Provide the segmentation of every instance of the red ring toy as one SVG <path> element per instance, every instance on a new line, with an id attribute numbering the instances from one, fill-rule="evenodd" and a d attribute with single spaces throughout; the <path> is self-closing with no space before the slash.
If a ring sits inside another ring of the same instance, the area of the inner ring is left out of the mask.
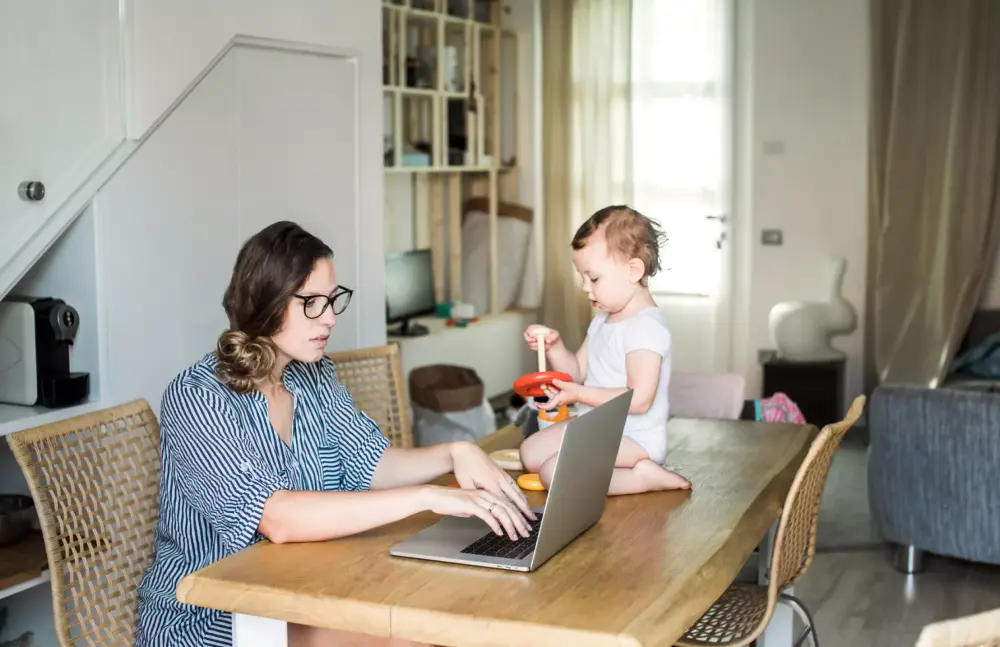
<path id="1" fill-rule="evenodd" d="M 523 397 L 546 397 L 546 394 L 541 387 L 547 385 L 551 385 L 554 380 L 560 380 L 566 382 L 573 382 L 572 377 L 564 372 L 551 371 L 527 374 L 517 379 L 513 386 L 515 393 Z"/>

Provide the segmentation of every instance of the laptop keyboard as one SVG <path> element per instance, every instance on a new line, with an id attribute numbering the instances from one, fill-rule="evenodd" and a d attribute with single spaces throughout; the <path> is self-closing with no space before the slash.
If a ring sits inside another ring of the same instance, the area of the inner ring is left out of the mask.
<path id="1" fill-rule="evenodd" d="M 462 550 L 460 553 L 503 558 L 515 560 L 522 558 L 534 549 L 542 519 L 542 513 L 536 513 L 537 520 L 533 524 L 528 537 L 519 537 L 515 540 L 511 540 L 507 535 L 497 535 L 491 531 Z"/>

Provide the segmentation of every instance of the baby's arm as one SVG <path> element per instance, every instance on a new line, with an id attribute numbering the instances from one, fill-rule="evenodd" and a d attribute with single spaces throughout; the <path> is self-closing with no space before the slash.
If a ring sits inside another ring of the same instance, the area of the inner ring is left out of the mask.
<path id="1" fill-rule="evenodd" d="M 641 414 L 646 412 L 652 404 L 659 381 L 660 368 L 662 361 L 661 355 L 649 350 L 637 350 L 629 353 L 626 358 L 627 385 L 634 390 L 628 414 Z M 597 407 L 624 392 L 626 388 L 615 388 L 588 386 L 576 387 L 576 400 L 591 407 Z"/>
<path id="2" fill-rule="evenodd" d="M 651 319 L 642 318 L 634 322 L 626 334 L 625 350 L 626 376 L 627 386 L 634 391 L 629 411 L 630 415 L 646 413 L 652 405 L 659 383 L 661 369 L 663 361 L 669 361 L 671 346 L 670 334 L 662 325 Z M 625 391 L 625 388 L 583 386 L 575 388 L 577 401 L 593 407 L 597 407 Z"/>
<path id="3" fill-rule="evenodd" d="M 574 382 L 581 383 L 585 380 L 587 369 L 587 342 L 585 338 L 580 348 L 575 354 L 566 347 L 561 341 L 549 350 L 547 354 L 551 370 L 567 373 L 571 376 Z"/>

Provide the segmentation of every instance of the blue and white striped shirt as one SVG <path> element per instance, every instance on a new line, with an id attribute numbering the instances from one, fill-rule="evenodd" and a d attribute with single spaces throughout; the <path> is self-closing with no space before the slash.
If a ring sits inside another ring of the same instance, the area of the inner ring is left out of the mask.
<path id="1" fill-rule="evenodd" d="M 286 445 L 271 427 L 266 399 L 257 391 L 242 395 L 229 389 L 215 374 L 216 360 L 211 353 L 173 379 L 163 395 L 160 416 L 162 456 L 159 513 L 155 544 L 156 555 L 139 588 L 137 647 L 229 647 L 232 643 L 230 613 L 181 604 L 176 598 L 176 586 L 182 577 L 263 539 L 257 528 L 266 499 L 277 490 L 367 491 L 376 466 L 389 443 L 377 426 L 368 416 L 357 412 L 345 387 L 336 378 L 333 362 L 327 358 L 315 363 L 290 362 L 282 379 L 294 402 L 291 446 Z"/>

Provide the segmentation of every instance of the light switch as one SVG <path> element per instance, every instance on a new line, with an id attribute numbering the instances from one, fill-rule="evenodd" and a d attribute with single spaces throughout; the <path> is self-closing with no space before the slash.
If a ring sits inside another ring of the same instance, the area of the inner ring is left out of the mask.
<path id="1" fill-rule="evenodd" d="M 763 229 L 761 232 L 761 244 L 764 245 L 781 246 L 783 243 L 783 232 L 779 229 Z"/>

